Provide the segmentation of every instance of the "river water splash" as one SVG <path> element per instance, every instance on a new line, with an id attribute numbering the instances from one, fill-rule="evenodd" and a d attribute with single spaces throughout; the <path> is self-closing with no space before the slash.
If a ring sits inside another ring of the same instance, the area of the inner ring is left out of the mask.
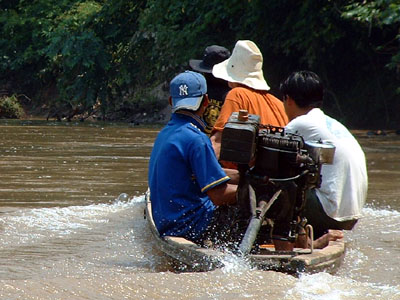
<path id="1" fill-rule="evenodd" d="M 235 256 L 227 256 L 222 269 L 203 273 L 173 272 L 168 258 L 158 251 L 143 216 L 149 154 L 158 129 L 133 127 L 115 124 L 68 124 L 36 122 L 20 122 L 1 121 L 0 129 L 0 299 L 254 299 L 258 298 L 295 299 L 400 299 L 400 272 L 397 266 L 400 253 L 400 137 L 395 135 L 367 137 L 364 131 L 356 134 L 367 156 L 370 184 L 367 204 L 363 211 L 363 216 L 353 231 L 345 233 L 348 247 L 343 265 L 335 275 L 321 273 L 296 277 L 280 273 L 254 270 Z M 126 193 L 128 197 L 117 198 L 122 193 Z"/>

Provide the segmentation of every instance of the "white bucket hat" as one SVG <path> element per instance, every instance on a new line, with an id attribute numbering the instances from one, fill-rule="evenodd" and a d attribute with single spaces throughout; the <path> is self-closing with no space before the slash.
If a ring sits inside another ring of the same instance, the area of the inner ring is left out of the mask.
<path id="1" fill-rule="evenodd" d="M 264 78 L 262 69 L 263 59 L 261 52 L 254 42 L 247 40 L 238 40 L 230 57 L 226 60 L 218 64 L 214 65 L 212 73 L 215 77 L 223 79 L 230 82 L 240 83 L 256 90 L 269 90 L 270 88 Z"/>

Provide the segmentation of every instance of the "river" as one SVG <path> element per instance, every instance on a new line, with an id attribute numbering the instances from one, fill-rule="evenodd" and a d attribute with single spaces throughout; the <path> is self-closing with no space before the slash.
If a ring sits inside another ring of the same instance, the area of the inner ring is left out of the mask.
<path id="1" fill-rule="evenodd" d="M 282 273 L 253 270 L 237 257 L 227 257 L 225 268 L 205 273 L 173 272 L 169 260 L 158 251 L 143 217 L 144 193 L 147 188 L 147 166 L 152 145 L 159 129 L 135 127 L 124 124 L 63 123 L 36 121 L 12 121 L 0 120 L 0 299 L 251 299 L 263 298 L 274 299 L 363 299 L 400 299 L 400 272 L 398 266 L 400 249 L 400 136 L 392 134 L 385 136 L 367 136 L 364 131 L 355 133 L 367 156 L 369 187 L 367 204 L 363 210 L 363 217 L 352 232 L 346 232 L 347 252 L 342 266 L 335 275 L 321 273 L 296 277 Z M 128 198 L 116 199 L 122 193 L 128 194 Z"/>

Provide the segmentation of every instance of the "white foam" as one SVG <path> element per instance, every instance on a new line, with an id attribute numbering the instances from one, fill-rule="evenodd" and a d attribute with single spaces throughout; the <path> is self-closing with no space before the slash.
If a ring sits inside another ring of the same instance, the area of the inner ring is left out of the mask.
<path id="1" fill-rule="evenodd" d="M 385 208 L 376 208 L 368 206 L 367 206 L 363 208 L 362 212 L 365 218 L 366 217 L 372 217 L 376 218 L 387 217 L 400 217 L 400 212 L 389 207 Z"/>
<path id="2" fill-rule="evenodd" d="M 285 299 L 296 299 L 319 300 L 323 300 L 327 299 L 332 300 L 353 299 L 374 299 L 378 298 L 387 299 L 396 299 L 400 293 L 399 288 L 395 286 L 381 285 L 374 284 L 356 281 L 351 279 L 334 276 L 323 272 L 311 275 L 307 274 L 303 274 L 292 288 L 288 292 Z"/>
<path id="3" fill-rule="evenodd" d="M 230 273 L 235 274 L 253 269 L 249 261 L 245 258 L 236 255 L 232 253 L 227 252 L 223 257 L 221 260 L 224 266 L 223 265 L 222 271 L 225 273 Z"/>
<path id="4" fill-rule="evenodd" d="M 94 204 L 83 206 L 55 207 L 49 208 L 29 209 L 25 209 L 14 211 L 10 214 L 5 214 L 1 215 L 0 222 L 3 232 L 0 241 L 4 243 L 16 242 L 19 238 L 19 243 L 23 243 L 37 239 L 52 236 L 63 236 L 71 234 L 80 230 L 86 230 L 91 229 L 93 225 L 100 223 L 105 223 L 109 222 L 109 217 L 113 214 L 131 208 L 145 200 L 145 195 L 129 198 L 125 201 L 117 199 L 111 203 L 107 204 Z"/>

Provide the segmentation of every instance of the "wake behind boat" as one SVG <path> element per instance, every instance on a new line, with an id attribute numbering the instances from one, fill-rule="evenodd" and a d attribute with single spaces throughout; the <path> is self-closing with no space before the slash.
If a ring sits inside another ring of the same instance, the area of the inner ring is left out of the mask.
<path id="1" fill-rule="evenodd" d="M 306 249 L 296 248 L 291 251 L 275 251 L 273 244 L 269 245 L 265 245 L 259 249 L 257 254 L 248 254 L 245 258 L 252 266 L 262 270 L 270 270 L 283 272 L 293 274 L 302 272 L 313 273 L 322 271 L 330 273 L 335 273 L 338 267 L 340 266 L 345 254 L 345 241 L 343 239 L 329 242 L 328 246 L 322 249 Z M 146 192 L 146 203 L 145 216 L 152 233 L 155 239 L 157 248 L 171 258 L 186 266 L 193 271 L 210 271 L 224 266 L 224 257 L 228 254 L 220 249 L 202 247 L 184 238 L 169 236 L 161 237 L 154 223 L 152 215 L 150 193 Z"/>

